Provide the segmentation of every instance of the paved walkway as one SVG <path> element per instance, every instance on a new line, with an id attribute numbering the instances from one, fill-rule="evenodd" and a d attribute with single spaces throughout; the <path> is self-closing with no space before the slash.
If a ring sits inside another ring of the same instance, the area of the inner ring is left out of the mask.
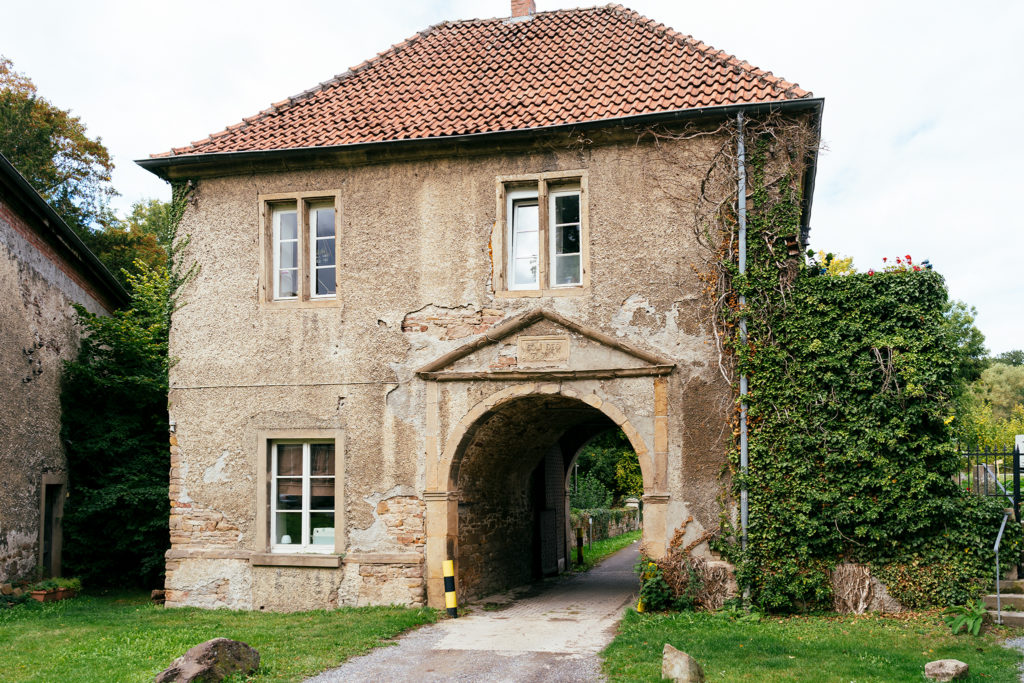
<path id="1" fill-rule="evenodd" d="M 582 682 L 603 680 L 598 653 L 611 641 L 624 607 L 635 599 L 637 582 L 632 570 L 638 556 L 639 544 L 635 543 L 606 560 L 587 573 L 566 578 L 536 595 L 517 600 L 508 607 L 494 611 L 485 611 L 477 607 L 466 617 L 445 620 L 400 637 L 395 647 L 382 647 L 311 679 L 306 683 L 331 683 L 341 681 L 492 681 Z"/>

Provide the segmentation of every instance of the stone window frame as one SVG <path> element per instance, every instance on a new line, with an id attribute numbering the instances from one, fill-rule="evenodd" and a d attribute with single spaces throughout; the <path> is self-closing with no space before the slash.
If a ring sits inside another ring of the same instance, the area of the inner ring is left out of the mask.
<path id="1" fill-rule="evenodd" d="M 340 307 L 341 264 L 342 208 L 340 190 L 326 190 L 258 194 L 260 228 L 259 233 L 259 279 L 258 296 L 261 307 L 269 309 L 284 309 L 330 307 Z M 299 243 L 298 247 L 299 293 L 296 298 L 276 299 L 274 295 L 275 289 L 273 224 L 274 206 L 295 203 L 297 216 Z M 335 214 L 335 294 L 323 296 L 311 294 L 311 275 L 314 271 L 311 261 L 312 243 L 309 221 L 309 210 L 316 204 L 333 203 Z"/>
<path id="2" fill-rule="evenodd" d="M 338 567 L 347 542 L 347 529 L 346 506 L 344 494 L 345 472 L 345 432 L 340 429 L 276 429 L 259 431 L 257 435 L 257 472 L 255 546 L 252 561 L 256 565 L 305 566 Z M 285 552 L 273 550 L 270 533 L 271 444 L 281 441 L 304 442 L 333 441 L 335 446 L 335 541 L 333 552 L 322 553 L 306 552 Z"/>
<path id="3" fill-rule="evenodd" d="M 495 296 L 499 298 L 527 298 L 577 296 L 588 294 L 590 287 L 590 240 L 588 176 L 586 170 L 569 170 L 527 174 L 498 176 L 496 180 L 496 218 L 491 240 L 492 256 L 492 281 Z M 550 285 L 550 254 L 551 244 L 549 215 L 550 211 L 550 194 L 568 186 L 578 186 L 580 197 L 580 216 L 581 280 L 578 285 L 555 287 Z M 510 195 L 524 190 L 535 191 L 538 203 L 539 286 L 535 289 L 511 289 L 509 279 L 511 228 L 509 210 L 511 202 Z"/>

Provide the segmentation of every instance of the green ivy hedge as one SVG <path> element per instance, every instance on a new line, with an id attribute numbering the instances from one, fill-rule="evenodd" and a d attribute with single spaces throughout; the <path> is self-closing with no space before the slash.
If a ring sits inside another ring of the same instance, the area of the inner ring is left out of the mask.
<path id="1" fill-rule="evenodd" d="M 733 494 L 745 483 L 749 491 L 749 545 L 743 553 L 736 543 L 736 531 L 728 524 L 722 549 L 737 565 L 738 579 L 765 609 L 788 610 L 831 606 L 830 570 L 839 562 L 868 563 L 897 599 L 912 607 L 964 602 L 993 581 L 993 545 L 1006 500 L 976 498 L 959 489 L 952 476 L 961 468 L 950 425 L 956 400 L 964 388 L 962 367 L 971 360 L 952 317 L 943 277 L 929 269 L 830 276 L 780 252 L 780 242 L 799 233 L 799 195 L 789 177 L 767 185 L 763 168 L 780 166 L 769 145 L 754 141 L 748 178 L 752 188 L 748 244 L 748 272 L 741 277 L 730 262 L 722 264 L 737 292 L 747 295 L 748 343 L 732 337 L 738 372 L 749 377 L 749 470 L 745 480 L 738 473 L 738 448 L 733 454 Z M 1020 557 L 1021 526 L 1011 524 L 1003 541 L 1004 567 Z M 735 322 L 740 312 L 736 306 L 721 313 L 725 322 Z"/>

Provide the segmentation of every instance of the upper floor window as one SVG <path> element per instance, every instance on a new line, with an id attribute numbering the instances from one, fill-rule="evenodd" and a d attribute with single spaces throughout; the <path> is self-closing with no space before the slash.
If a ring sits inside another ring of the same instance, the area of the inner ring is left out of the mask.
<path id="1" fill-rule="evenodd" d="M 267 302 L 327 302 L 336 300 L 338 273 L 338 197 L 313 192 L 288 195 L 261 196 L 267 226 L 264 253 L 263 300 Z"/>
<path id="2" fill-rule="evenodd" d="M 578 293 L 589 284 L 589 254 L 585 196 L 586 178 L 583 172 L 537 174 L 499 179 L 500 220 L 496 222 L 497 238 L 491 242 L 502 246 L 495 250 L 494 276 L 495 290 L 499 296 L 553 296 Z"/>

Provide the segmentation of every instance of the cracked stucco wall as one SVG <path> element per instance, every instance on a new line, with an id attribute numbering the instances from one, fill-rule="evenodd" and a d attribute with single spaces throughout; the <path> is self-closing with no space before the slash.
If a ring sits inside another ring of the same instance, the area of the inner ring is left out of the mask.
<path id="1" fill-rule="evenodd" d="M 701 285 L 691 266 L 699 262 L 688 200 L 698 192 L 701 160 L 709 159 L 721 141 L 712 136 L 683 142 L 674 158 L 693 162 L 674 167 L 631 134 L 606 139 L 597 134 L 585 149 L 556 140 L 541 152 L 480 151 L 461 156 L 203 178 L 180 229 L 193 237 L 185 258 L 199 262 L 201 273 L 183 292 L 184 307 L 174 314 L 170 354 L 180 360 L 171 371 L 170 411 L 178 427 L 172 503 L 186 519 L 190 510 L 213 511 L 237 529 L 207 529 L 172 538 L 174 546 L 232 548 L 241 559 L 256 551 L 256 480 L 266 456 L 256 451 L 259 429 L 339 429 L 345 432 L 345 511 L 350 553 L 404 553 L 393 565 L 422 553 L 419 545 L 382 532 L 379 508 L 391 498 L 421 499 L 425 486 L 425 382 L 415 376 L 416 369 L 471 340 L 503 319 L 541 307 L 672 360 L 678 367 L 669 378 L 669 533 L 691 514 L 702 527 L 716 526 L 732 395 L 719 374 L 711 333 L 701 322 Z M 501 299 L 491 289 L 491 241 L 497 176 L 574 169 L 587 170 L 589 187 L 591 289 L 582 296 Z M 315 308 L 264 307 L 259 303 L 259 194 L 338 190 L 341 203 L 339 306 Z M 585 380 L 578 389 L 615 395 L 648 440 L 653 438 L 649 380 Z M 359 564 L 344 564 L 333 571 L 339 589 L 323 589 L 341 604 L 362 603 L 381 595 L 379 574 L 357 575 Z M 467 383 L 446 395 L 441 411 L 441 433 L 446 435 L 476 402 L 505 387 L 492 383 Z M 250 606 L 273 604 L 275 568 L 251 567 Z M 513 343 L 490 347 L 487 370 L 515 364 Z M 657 177 L 672 174 L 674 199 L 660 189 Z"/>

